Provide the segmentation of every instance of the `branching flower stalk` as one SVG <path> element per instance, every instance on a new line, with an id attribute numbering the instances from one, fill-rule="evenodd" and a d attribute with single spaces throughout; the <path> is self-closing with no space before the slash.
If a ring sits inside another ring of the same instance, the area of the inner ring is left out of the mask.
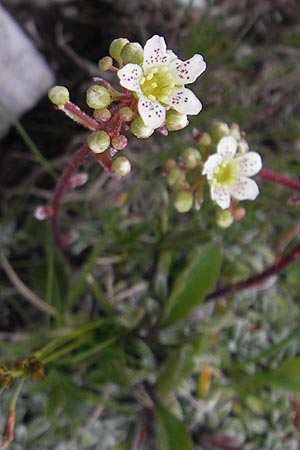
<path id="1" fill-rule="evenodd" d="M 92 132 L 82 146 L 75 154 L 70 164 L 63 173 L 55 189 L 53 200 L 48 206 L 38 208 L 35 214 L 38 219 L 51 218 L 51 229 L 55 243 L 66 256 L 65 246 L 69 239 L 60 235 L 59 222 L 59 212 L 63 195 L 68 188 L 83 185 L 83 178 L 74 178 L 75 173 L 91 151 L 103 168 L 117 179 L 128 174 L 131 169 L 130 163 L 125 156 L 117 156 L 118 152 L 123 151 L 127 145 L 127 137 L 121 131 L 131 131 L 137 138 L 148 138 L 156 129 L 165 136 L 170 131 L 180 130 L 188 125 L 187 114 L 198 114 L 202 108 L 201 102 L 191 90 L 187 89 L 183 85 L 194 82 L 207 66 L 201 55 L 197 54 L 187 61 L 181 61 L 172 51 L 168 50 L 163 37 L 155 35 L 146 42 L 144 49 L 137 43 L 132 43 L 122 38 L 114 40 L 110 47 L 110 55 L 99 60 L 99 69 L 116 72 L 121 90 L 115 89 L 110 83 L 99 77 L 93 78 L 94 84 L 87 90 L 86 100 L 89 107 L 93 109 L 93 117 L 91 117 L 70 101 L 68 89 L 63 86 L 56 86 L 49 90 L 49 97 L 57 109 L 63 112 L 69 117 Z"/>
<path id="2" fill-rule="evenodd" d="M 221 228 L 226 228 L 232 224 L 234 220 L 241 220 L 246 214 L 246 210 L 238 204 L 242 200 L 255 200 L 259 193 L 258 187 L 255 181 L 249 178 L 256 175 L 300 192 L 300 182 L 289 178 L 279 173 L 262 167 L 261 157 L 258 153 L 251 151 L 245 138 L 245 133 L 241 132 L 237 124 L 215 123 L 209 133 L 194 130 L 194 138 L 198 148 L 189 147 L 185 149 L 179 162 L 168 160 L 165 166 L 169 187 L 174 191 L 174 207 L 180 212 L 187 212 L 193 207 L 199 210 L 204 200 L 203 182 L 206 176 L 210 188 L 212 200 L 219 206 L 217 213 L 217 223 Z M 287 254 L 283 256 L 277 252 L 275 262 L 263 271 L 244 280 L 218 288 L 206 297 L 207 301 L 252 288 L 261 288 L 269 285 L 272 278 L 282 271 L 294 261 L 300 258 L 300 243 Z M 188 177 L 193 173 L 197 179 L 190 183 Z M 299 203 L 300 196 L 298 195 L 290 202 Z M 211 152 L 216 146 L 216 153 Z"/>
<path id="3" fill-rule="evenodd" d="M 261 288 L 268 284 L 269 280 L 276 276 L 296 260 L 300 260 L 300 244 L 298 244 L 289 252 L 283 256 L 278 256 L 276 261 L 266 269 L 259 273 L 239 282 L 229 284 L 219 288 L 207 295 L 206 300 L 207 301 L 226 296 L 226 295 L 243 291 L 253 288 Z M 274 182 L 285 186 L 300 192 L 300 183 L 297 181 L 265 168 L 261 168 L 259 175 Z"/>

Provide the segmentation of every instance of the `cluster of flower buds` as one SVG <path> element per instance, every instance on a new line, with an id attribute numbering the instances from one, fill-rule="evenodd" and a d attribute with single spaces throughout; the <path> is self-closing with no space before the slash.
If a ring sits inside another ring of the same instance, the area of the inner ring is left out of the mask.
<path id="1" fill-rule="evenodd" d="M 110 56 L 103 57 L 99 62 L 99 70 L 116 72 L 119 86 L 117 89 L 104 79 L 97 77 L 93 78 L 94 84 L 87 89 L 86 98 L 87 105 L 93 110 L 93 117 L 83 112 L 70 101 L 68 89 L 63 86 L 56 86 L 49 90 L 49 97 L 56 107 L 75 121 L 92 131 L 87 140 L 87 145 L 103 165 L 103 157 L 99 156 L 108 150 L 109 157 L 112 162 L 110 168 L 118 175 L 122 176 L 130 173 L 130 164 L 125 156 L 115 156 L 118 152 L 124 150 L 127 145 L 127 137 L 121 133 L 129 131 L 138 138 L 148 138 L 156 130 L 165 135 L 170 131 L 180 130 L 188 124 L 187 114 L 198 114 L 202 108 L 200 100 L 188 89 L 183 86 L 193 82 L 205 70 L 206 66 L 202 56 L 197 54 L 187 61 L 182 61 L 171 51 L 167 49 L 165 41 L 163 37 L 155 35 L 146 42 L 144 49 L 139 43 L 131 42 L 125 38 L 115 39 L 111 44 L 109 50 Z"/>
<path id="2" fill-rule="evenodd" d="M 218 122 L 211 127 L 210 133 L 194 130 L 194 137 L 197 148 L 191 147 L 185 149 L 178 162 L 173 159 L 168 160 L 165 165 L 168 184 L 174 193 L 174 207 L 180 212 L 187 212 L 193 207 L 199 210 L 203 202 L 205 182 L 209 183 L 211 199 L 221 208 L 217 212 L 217 224 L 221 227 L 225 228 L 231 225 L 234 220 L 241 220 L 246 214 L 245 209 L 238 204 L 240 200 L 254 200 L 259 194 L 258 187 L 254 180 L 248 178 L 257 174 L 262 169 L 262 162 L 259 154 L 251 151 L 245 138 L 245 133 L 241 131 L 238 125 Z"/>

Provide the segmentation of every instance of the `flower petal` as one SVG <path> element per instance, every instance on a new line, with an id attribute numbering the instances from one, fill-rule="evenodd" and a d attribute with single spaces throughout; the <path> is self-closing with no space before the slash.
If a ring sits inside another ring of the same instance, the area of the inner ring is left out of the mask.
<path id="1" fill-rule="evenodd" d="M 186 114 L 193 115 L 197 115 L 201 111 L 202 107 L 200 100 L 196 97 L 194 93 L 188 89 L 184 88 L 175 88 L 173 90 L 171 99 L 168 102 L 169 106 L 181 113 Z"/>
<path id="2" fill-rule="evenodd" d="M 246 177 L 242 176 L 239 176 L 236 181 L 235 185 L 230 187 L 229 191 L 232 196 L 239 200 L 255 200 L 259 193 L 259 190 L 257 185 L 255 181 Z"/>
<path id="3" fill-rule="evenodd" d="M 215 169 L 217 168 L 222 161 L 222 156 L 218 154 L 212 154 L 207 160 L 204 165 L 202 173 L 203 175 L 207 175 L 207 179 L 209 180 L 213 177 Z"/>
<path id="4" fill-rule="evenodd" d="M 146 96 L 142 95 L 139 98 L 138 106 L 138 110 L 141 117 L 145 125 L 153 129 L 159 128 L 163 124 L 165 120 L 166 115 L 166 111 L 164 107 L 160 103 L 153 101 L 149 100 Z"/>
<path id="5" fill-rule="evenodd" d="M 137 92 L 141 92 L 139 81 L 141 78 L 143 74 L 142 68 L 139 65 L 130 63 L 126 65 L 122 68 L 123 69 L 118 70 L 117 74 L 119 78 L 121 86 L 131 91 Z"/>
<path id="6" fill-rule="evenodd" d="M 167 53 L 166 44 L 164 38 L 155 34 L 152 38 L 147 41 L 144 47 L 144 54 L 143 69 L 146 70 L 155 65 L 161 65 L 167 63 L 171 57 L 171 55 Z"/>
<path id="7" fill-rule="evenodd" d="M 231 200 L 230 197 L 230 195 L 228 191 L 212 185 L 211 188 L 211 194 L 212 200 L 214 200 L 222 209 L 226 209 L 229 208 Z"/>
<path id="8" fill-rule="evenodd" d="M 237 142 L 235 138 L 231 136 L 226 136 L 221 139 L 218 144 L 217 149 L 217 153 L 221 155 L 224 158 L 231 158 L 235 155 L 237 148 Z"/>
<path id="9" fill-rule="evenodd" d="M 201 73 L 203 73 L 206 68 L 206 64 L 202 56 L 196 53 L 193 57 L 186 61 L 182 61 L 177 59 L 169 64 L 169 67 L 174 69 L 174 73 L 173 77 L 176 85 L 182 85 L 192 83 L 198 78 Z"/>
<path id="10" fill-rule="evenodd" d="M 262 166 L 262 162 L 261 157 L 258 153 L 254 152 L 249 152 L 235 159 L 239 163 L 241 174 L 245 176 L 253 176 L 255 175 L 261 170 Z"/>

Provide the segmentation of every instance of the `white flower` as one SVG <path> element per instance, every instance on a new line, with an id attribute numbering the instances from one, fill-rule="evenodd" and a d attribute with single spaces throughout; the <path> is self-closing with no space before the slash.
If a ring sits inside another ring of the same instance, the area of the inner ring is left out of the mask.
<path id="1" fill-rule="evenodd" d="M 231 197 L 240 200 L 253 200 L 258 196 L 259 192 L 257 184 L 248 177 L 256 175 L 262 167 L 262 163 L 260 155 L 255 152 L 251 152 L 236 155 L 237 147 L 237 142 L 235 138 L 231 136 L 226 136 L 221 139 L 217 147 L 217 153 L 208 158 L 204 165 L 203 174 L 206 175 L 211 187 L 211 198 L 223 209 L 227 209 L 230 205 Z"/>
<path id="2" fill-rule="evenodd" d="M 202 107 L 200 100 L 191 91 L 183 86 L 187 84 L 194 82 L 199 75 L 205 70 L 206 66 L 202 56 L 197 54 L 190 59 L 184 62 L 178 59 L 176 55 L 171 51 L 167 50 L 165 41 L 163 37 L 156 35 L 146 42 L 144 49 L 144 56 L 142 65 L 130 63 L 126 64 L 123 68 L 118 71 L 118 76 L 123 87 L 134 92 L 138 98 L 138 111 L 145 125 L 155 129 L 163 125 L 166 115 L 166 110 L 173 109 L 183 114 L 189 114 L 196 115 L 201 111 Z"/>

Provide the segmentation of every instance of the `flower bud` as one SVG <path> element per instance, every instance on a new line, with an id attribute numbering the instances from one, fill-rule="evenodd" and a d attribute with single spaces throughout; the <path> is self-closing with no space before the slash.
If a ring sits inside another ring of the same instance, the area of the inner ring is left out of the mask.
<path id="1" fill-rule="evenodd" d="M 101 58 L 98 63 L 98 65 L 99 69 L 104 71 L 109 70 L 111 69 L 113 65 L 113 61 L 111 57 L 107 56 L 102 58 Z"/>
<path id="2" fill-rule="evenodd" d="M 201 156 L 199 151 L 196 149 L 192 147 L 190 147 L 185 149 L 182 155 L 182 159 L 183 163 L 186 168 L 193 169 L 198 165 L 201 160 Z"/>
<path id="3" fill-rule="evenodd" d="M 131 169 L 131 165 L 129 161 L 126 157 L 121 156 L 114 158 L 114 159 L 112 163 L 112 168 L 117 174 L 121 176 L 125 176 L 130 173 Z"/>
<path id="4" fill-rule="evenodd" d="M 120 108 L 119 112 L 119 116 L 121 120 L 125 122 L 129 122 L 131 121 L 133 117 L 133 113 L 132 109 L 126 106 L 121 108 Z"/>
<path id="5" fill-rule="evenodd" d="M 135 64 L 141 64 L 143 61 L 143 56 L 144 58 L 143 52 L 143 48 L 139 43 L 135 42 L 134 43 L 128 42 L 123 48 L 121 52 L 121 58 L 124 64 L 132 63 Z"/>
<path id="6" fill-rule="evenodd" d="M 63 86 L 53 86 L 48 92 L 48 97 L 52 103 L 58 106 L 61 106 L 68 102 L 70 97 L 69 92 L 67 88 Z"/>
<path id="7" fill-rule="evenodd" d="M 127 145 L 128 141 L 126 137 L 127 136 L 121 135 L 117 136 L 114 136 L 111 141 L 112 146 L 117 150 L 123 150 Z"/>
<path id="8" fill-rule="evenodd" d="M 231 123 L 229 129 L 231 137 L 232 135 L 238 142 L 241 138 L 241 135 L 239 125 L 236 123 Z"/>
<path id="9" fill-rule="evenodd" d="M 166 128 L 170 131 L 176 131 L 180 130 L 184 128 L 188 125 L 189 122 L 186 115 L 172 109 L 171 108 L 168 112 L 167 110 L 166 119 Z"/>
<path id="10" fill-rule="evenodd" d="M 74 175 L 71 177 L 70 178 L 67 184 L 70 189 L 72 188 L 73 189 L 77 187 L 82 186 L 88 181 L 88 174 L 83 172 Z"/>
<path id="11" fill-rule="evenodd" d="M 176 168 L 177 166 L 176 160 L 174 159 L 168 159 L 165 163 L 165 170 L 168 172 L 172 169 Z"/>
<path id="12" fill-rule="evenodd" d="M 105 151 L 109 148 L 110 144 L 110 136 L 104 131 L 96 131 L 89 135 L 89 136 L 87 140 L 87 143 L 90 149 L 95 153 L 101 153 Z"/>
<path id="13" fill-rule="evenodd" d="M 138 138 L 147 138 L 151 136 L 153 134 L 154 130 L 151 128 L 145 125 L 140 116 L 137 116 L 132 122 L 130 126 L 130 129 L 133 134 Z"/>
<path id="14" fill-rule="evenodd" d="M 238 143 L 237 152 L 241 154 L 244 154 L 248 152 L 249 150 L 249 146 L 246 140 L 245 139 L 241 139 Z"/>
<path id="15" fill-rule="evenodd" d="M 233 218 L 238 221 L 243 219 L 246 215 L 246 211 L 244 207 L 238 206 L 240 207 L 236 207 L 232 212 Z"/>
<path id="16" fill-rule="evenodd" d="M 102 108 L 100 109 L 95 109 L 93 113 L 94 118 L 98 121 L 101 122 L 106 122 L 109 120 L 110 120 L 112 114 L 108 108 Z"/>
<path id="17" fill-rule="evenodd" d="M 197 143 L 199 147 L 199 148 L 204 150 L 210 147 L 212 143 L 212 139 L 210 135 L 206 132 L 199 132 L 197 139 Z"/>
<path id="18" fill-rule="evenodd" d="M 53 215 L 53 210 L 51 206 L 40 206 L 36 208 L 34 212 L 34 216 L 36 219 L 41 221 L 46 219 Z"/>
<path id="19" fill-rule="evenodd" d="M 218 209 L 216 215 L 216 219 L 217 225 L 221 228 L 227 228 L 233 223 L 234 219 L 232 215 L 230 210 L 227 209 L 227 210 Z"/>
<path id="20" fill-rule="evenodd" d="M 174 206 L 177 211 L 182 213 L 187 212 L 192 208 L 193 202 L 193 195 L 191 192 L 187 191 L 180 191 L 176 193 L 174 201 Z"/>
<path id="21" fill-rule="evenodd" d="M 129 41 L 127 38 L 119 38 L 112 41 L 109 48 L 109 53 L 113 59 L 114 58 L 117 61 L 121 60 L 120 59 L 121 52 L 123 48 Z"/>
<path id="22" fill-rule="evenodd" d="M 217 122 L 213 124 L 211 128 L 211 137 L 213 142 L 218 143 L 221 139 L 229 134 L 229 128 L 227 124 L 223 122 Z"/>
<path id="23" fill-rule="evenodd" d="M 93 85 L 87 90 L 86 97 L 86 101 L 89 107 L 96 109 L 101 109 L 106 107 L 111 103 L 111 99 L 109 91 L 104 87 L 102 86 L 97 85 Z"/>
<path id="24" fill-rule="evenodd" d="M 185 175 L 183 171 L 178 168 L 174 168 L 170 170 L 167 177 L 167 181 L 168 185 L 172 188 L 180 186 L 185 182 Z"/>

